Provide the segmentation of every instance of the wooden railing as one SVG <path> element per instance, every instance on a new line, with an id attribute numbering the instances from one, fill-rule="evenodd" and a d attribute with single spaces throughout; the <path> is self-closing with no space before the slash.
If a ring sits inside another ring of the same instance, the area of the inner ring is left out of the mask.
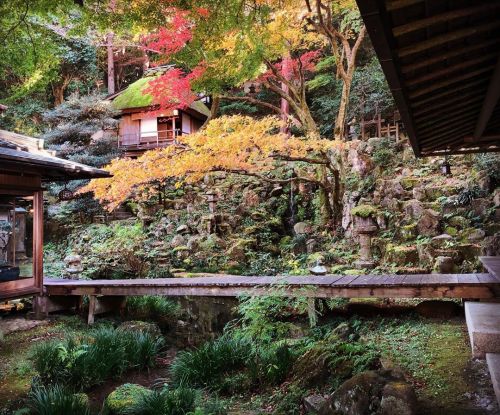
<path id="1" fill-rule="evenodd" d="M 176 129 L 174 130 L 169 130 L 145 132 L 130 134 L 121 134 L 119 137 L 118 146 L 121 148 L 144 150 L 165 147 L 176 143 L 180 131 Z"/>

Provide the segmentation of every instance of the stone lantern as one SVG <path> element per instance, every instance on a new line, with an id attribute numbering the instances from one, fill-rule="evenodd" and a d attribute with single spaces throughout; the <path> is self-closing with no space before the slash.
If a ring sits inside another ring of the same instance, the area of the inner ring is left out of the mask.
<path id="1" fill-rule="evenodd" d="M 218 197 L 217 193 L 211 190 L 210 190 L 205 194 L 206 196 L 209 208 L 210 213 L 213 214 L 215 213 L 217 201 L 218 201 Z"/>
<path id="2" fill-rule="evenodd" d="M 65 265 L 64 276 L 65 279 L 78 280 L 80 274 L 83 270 L 82 259 L 80 255 L 70 254 L 64 258 Z"/>
<path id="3" fill-rule="evenodd" d="M 375 267 L 375 263 L 372 256 L 371 245 L 371 239 L 378 229 L 375 219 L 376 210 L 373 206 L 367 205 L 360 205 L 352 210 L 352 214 L 354 219 L 354 233 L 359 236 L 360 252 L 360 258 L 355 263 L 356 268 L 360 269 L 365 268 L 370 269 Z"/>

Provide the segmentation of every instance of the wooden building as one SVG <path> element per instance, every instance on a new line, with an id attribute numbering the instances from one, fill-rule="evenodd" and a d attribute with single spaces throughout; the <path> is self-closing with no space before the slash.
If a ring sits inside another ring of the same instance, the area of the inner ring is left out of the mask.
<path id="1" fill-rule="evenodd" d="M 55 157 L 49 152 L 43 149 L 43 141 L 28 137 L 0 130 L 0 300 L 33 295 L 41 293 L 43 281 L 43 199 L 44 183 L 52 181 L 63 181 L 104 177 L 111 177 L 108 172 L 84 165 Z"/>
<path id="2" fill-rule="evenodd" d="M 113 106 L 121 112 L 118 136 L 118 145 L 124 152 L 126 156 L 137 157 L 147 150 L 165 147 L 176 142 L 178 136 L 196 132 L 203 124 L 211 112 L 202 101 L 195 101 L 187 108 L 180 108 L 169 111 L 159 111 L 158 106 L 154 104 L 152 95 L 142 93 L 148 86 L 149 82 L 158 75 L 145 77 L 135 82 L 122 91 L 109 97 L 113 102 Z"/>

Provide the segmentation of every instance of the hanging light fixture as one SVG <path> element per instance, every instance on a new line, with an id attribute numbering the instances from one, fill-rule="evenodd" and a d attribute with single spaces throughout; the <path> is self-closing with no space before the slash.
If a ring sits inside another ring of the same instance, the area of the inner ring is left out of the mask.
<path id="1" fill-rule="evenodd" d="M 67 188 L 67 181 L 64 185 L 64 189 L 59 192 L 58 197 L 59 201 L 68 201 L 74 199 L 74 194 L 71 190 Z"/>

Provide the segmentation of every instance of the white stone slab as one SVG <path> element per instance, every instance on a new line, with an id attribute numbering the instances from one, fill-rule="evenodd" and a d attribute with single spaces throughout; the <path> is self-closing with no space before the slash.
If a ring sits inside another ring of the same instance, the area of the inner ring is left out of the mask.
<path id="1" fill-rule="evenodd" d="M 486 358 L 494 390 L 497 400 L 500 406 L 500 354 L 492 353 L 487 353 Z"/>
<path id="2" fill-rule="evenodd" d="M 500 303 L 470 302 L 465 302 L 465 312 L 473 356 L 479 358 L 484 358 L 486 353 L 500 353 Z"/>

